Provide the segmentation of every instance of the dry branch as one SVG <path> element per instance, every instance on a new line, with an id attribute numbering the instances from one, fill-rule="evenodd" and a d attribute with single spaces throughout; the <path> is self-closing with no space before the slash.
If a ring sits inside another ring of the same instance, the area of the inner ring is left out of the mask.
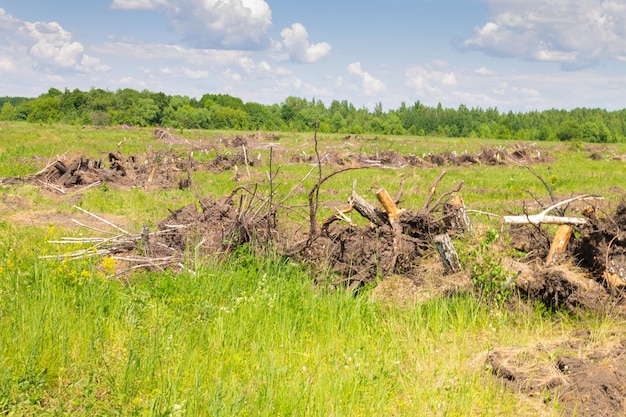
<path id="1" fill-rule="evenodd" d="M 543 224 L 556 224 L 560 225 L 564 224 L 577 225 L 582 225 L 587 223 L 587 220 L 583 218 L 548 215 L 549 212 L 577 200 L 595 199 L 599 199 L 600 197 L 589 195 L 581 195 L 558 202 L 548 207 L 540 213 L 533 215 L 515 215 L 503 216 L 503 222 L 506 224 L 532 224 L 536 225 Z"/>
<path id="2" fill-rule="evenodd" d="M 349 198 L 348 202 L 361 216 L 375 224 L 377 226 L 382 226 L 387 223 L 387 219 L 385 213 L 380 210 L 376 208 L 365 200 L 353 189 L 352 193 Z"/>

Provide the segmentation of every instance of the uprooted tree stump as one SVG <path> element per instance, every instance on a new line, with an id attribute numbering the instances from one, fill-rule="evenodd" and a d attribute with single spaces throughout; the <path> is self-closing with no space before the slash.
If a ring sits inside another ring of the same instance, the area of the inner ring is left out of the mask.
<path id="1" fill-rule="evenodd" d="M 345 206 L 335 209 L 335 213 L 324 220 L 320 229 L 312 227 L 309 239 L 300 247 L 293 251 L 294 255 L 323 264 L 328 268 L 341 276 L 336 282 L 345 284 L 354 289 L 360 285 L 392 274 L 410 274 L 415 269 L 426 252 L 433 250 L 435 244 L 434 236 L 451 231 L 450 215 L 443 214 L 443 207 L 453 195 L 461 189 L 462 181 L 435 199 L 437 186 L 446 173 L 444 170 L 431 186 L 423 206 L 418 212 L 399 207 L 402 190 L 393 198 L 383 187 L 373 192 L 383 208 L 376 207 L 357 193 L 355 184 Z M 442 259 L 448 273 L 460 271 L 460 264 L 450 240 L 445 248 L 448 252 Z M 369 222 L 365 227 L 359 227 L 347 216 L 353 210 Z M 451 234 L 458 234 L 461 230 L 454 230 Z"/>
<path id="2" fill-rule="evenodd" d="M 620 296 L 615 297 L 617 291 L 626 285 L 626 202 L 622 201 L 618 206 L 614 216 L 604 213 L 602 217 L 597 215 L 595 206 L 588 206 L 582 210 L 583 217 L 576 217 L 547 214 L 553 209 L 577 201 L 595 200 L 599 197 L 584 195 L 570 198 L 554 204 L 537 215 L 528 215 L 504 216 L 505 223 L 513 225 L 517 238 L 519 238 L 519 226 L 525 223 L 533 233 L 526 236 L 531 238 L 531 243 L 517 246 L 517 250 L 523 248 L 525 252 L 543 245 L 551 239 L 550 250 L 544 249 L 543 256 L 535 257 L 525 266 L 518 262 L 506 266 L 512 270 L 518 270 L 516 281 L 517 288 L 530 299 L 538 299 L 548 306 L 556 309 L 560 308 L 577 313 L 583 310 L 601 312 L 612 311 L 625 314 L 624 298 Z M 554 224 L 559 225 L 553 238 L 549 237 L 546 231 L 540 227 L 546 224 Z"/>

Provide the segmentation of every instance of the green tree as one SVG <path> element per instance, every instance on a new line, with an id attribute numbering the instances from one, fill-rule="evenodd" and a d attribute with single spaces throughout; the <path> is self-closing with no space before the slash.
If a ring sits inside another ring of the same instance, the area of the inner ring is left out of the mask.
<path id="1" fill-rule="evenodd" d="M 240 130 L 246 128 L 248 124 L 248 116 L 246 112 L 240 109 L 236 109 L 228 106 L 222 106 L 216 104 L 209 110 L 210 114 L 211 127 L 217 129 L 236 129 Z"/>
<path id="2" fill-rule="evenodd" d="M 35 122 L 50 123 L 58 121 L 60 117 L 59 111 L 61 99 L 60 100 L 60 94 L 55 96 L 45 95 L 33 100 L 31 107 L 31 111 L 28 115 L 26 120 L 30 122 Z"/>
<path id="3" fill-rule="evenodd" d="M 15 114 L 15 107 L 9 102 L 5 102 L 2 107 L 0 111 L 0 120 L 7 121 L 14 120 Z"/>
<path id="4" fill-rule="evenodd" d="M 142 126 L 151 126 L 157 124 L 159 112 L 159 108 L 152 98 L 140 98 L 138 101 L 136 109 L 137 109 L 137 116 L 138 124 Z"/>
<path id="5" fill-rule="evenodd" d="M 576 139 L 580 139 L 580 127 L 577 121 L 572 120 L 568 120 L 561 123 L 556 133 L 557 138 L 562 141 L 570 141 Z"/>

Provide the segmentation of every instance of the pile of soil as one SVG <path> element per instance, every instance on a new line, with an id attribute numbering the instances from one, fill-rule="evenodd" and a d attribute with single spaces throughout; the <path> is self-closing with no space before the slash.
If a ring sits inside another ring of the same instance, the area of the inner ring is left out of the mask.
<path id="1" fill-rule="evenodd" d="M 509 390 L 540 398 L 545 402 L 556 402 L 566 415 L 595 416 L 611 416 L 626 415 L 626 339 L 623 334 L 609 335 L 605 346 L 595 346 L 591 331 L 581 331 L 564 341 L 545 342 L 535 347 L 505 347 L 496 349 L 488 353 L 486 364 L 491 371 Z"/>
<path id="2" fill-rule="evenodd" d="M 126 187 L 142 187 L 148 189 L 187 188 L 190 184 L 190 172 L 199 165 L 187 155 L 178 155 L 171 152 L 152 152 L 143 157 L 133 155 L 125 156 L 118 152 L 108 152 L 106 159 L 93 159 L 80 156 L 74 159 L 66 160 L 59 159 L 36 174 L 22 179 L 14 179 L 14 182 L 27 182 L 36 184 L 44 188 L 64 193 L 68 189 L 78 188 L 82 189 L 100 185 Z"/>
<path id="3" fill-rule="evenodd" d="M 225 252 L 249 242 L 264 245 L 277 237 L 276 231 L 277 227 L 275 213 L 270 213 L 257 216 L 252 213 L 242 213 L 241 209 L 235 205 L 231 196 L 216 200 L 206 196 L 196 204 L 189 204 L 171 212 L 169 216 L 159 223 L 157 232 L 150 235 L 149 241 L 142 246 L 142 250 L 149 252 L 151 256 L 157 256 L 162 253 L 162 249 L 166 248 L 170 255 L 172 251 L 182 254 L 190 248 L 194 248 L 199 251 L 201 255 L 213 255 Z"/>
<path id="4" fill-rule="evenodd" d="M 562 309 L 576 313 L 587 310 L 605 313 L 609 311 L 620 314 L 626 313 L 626 308 L 622 288 L 626 288 L 626 201 L 622 201 L 617 206 L 613 215 L 606 212 L 598 213 L 594 207 L 586 207 L 583 212 L 587 219 L 587 223 L 579 227 L 570 240 L 565 257 L 568 261 L 558 266 L 545 266 L 545 260 L 549 250 L 552 237 L 544 228 L 533 226 L 513 226 L 508 231 L 513 248 L 526 254 L 524 261 L 507 259 L 502 262 L 505 268 L 518 274 L 516 283 L 519 290 L 530 299 L 540 300 L 547 306 L 554 309 Z"/>
<path id="5" fill-rule="evenodd" d="M 520 143 L 509 147 L 484 147 L 481 151 L 472 153 L 465 151 L 461 153 L 450 151 L 439 153 L 428 152 L 421 157 L 413 154 L 404 155 L 392 150 L 388 150 L 369 155 L 357 154 L 351 154 L 344 158 L 354 164 L 379 166 L 392 168 L 415 167 L 427 168 L 451 166 L 492 165 L 508 165 L 512 163 L 518 163 L 533 164 L 547 162 L 552 158 L 545 151 L 531 144 Z"/>
<path id="6" fill-rule="evenodd" d="M 598 216 L 595 210 L 591 207 L 587 212 L 588 224 L 582 226 L 580 230 L 580 236 L 572 246 L 572 254 L 581 266 L 587 269 L 599 280 L 610 280 L 615 285 L 626 285 L 626 201 L 621 201 L 617 207 L 614 214 L 609 216 L 603 215 Z"/>
<path id="7" fill-rule="evenodd" d="M 261 161 L 258 159 L 250 159 L 248 155 L 243 152 L 233 152 L 235 153 L 226 152 L 224 153 L 218 153 L 215 158 L 208 162 L 208 169 L 212 172 L 217 173 L 232 170 L 236 167 L 245 167 L 247 165 L 251 167 L 256 167 L 261 166 Z"/>

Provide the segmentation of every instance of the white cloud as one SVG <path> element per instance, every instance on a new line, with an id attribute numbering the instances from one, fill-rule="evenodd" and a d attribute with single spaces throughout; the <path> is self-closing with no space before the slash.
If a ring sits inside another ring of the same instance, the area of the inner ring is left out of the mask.
<path id="1" fill-rule="evenodd" d="M 187 68 L 183 68 L 183 72 L 184 74 L 187 78 L 195 80 L 207 78 L 209 76 L 209 72 L 205 70 L 194 70 Z"/>
<path id="2" fill-rule="evenodd" d="M 385 84 L 381 80 L 377 79 L 367 72 L 362 70 L 360 62 L 355 62 L 348 65 L 347 69 L 349 74 L 354 76 L 360 78 L 362 90 L 364 94 L 369 96 L 377 94 L 383 92 L 386 88 Z"/>
<path id="3" fill-rule="evenodd" d="M 241 59 L 247 57 L 248 53 L 243 51 L 189 48 L 176 45 L 162 44 L 137 44 L 122 42 L 106 42 L 93 48 L 100 53 L 126 57 L 145 61 L 154 60 L 164 60 L 181 61 L 198 65 L 205 65 L 209 64 L 222 65 L 226 65 L 241 62 Z"/>
<path id="4" fill-rule="evenodd" d="M 6 57 L 0 57 L 0 72 L 9 72 L 14 70 L 14 66 L 11 60 Z"/>
<path id="5" fill-rule="evenodd" d="M 483 66 L 475 70 L 474 72 L 479 75 L 493 75 L 495 72 Z"/>
<path id="6" fill-rule="evenodd" d="M 109 66 L 101 63 L 100 59 L 92 57 L 86 54 L 83 54 L 80 61 L 80 67 L 84 70 L 88 72 L 94 71 L 97 72 L 107 72 L 110 68 Z"/>
<path id="7" fill-rule="evenodd" d="M 11 15 L 7 13 L 4 9 L 0 8 L 0 31 L 12 31 L 17 30 L 21 24 L 19 20 L 15 18 Z"/>
<path id="8" fill-rule="evenodd" d="M 266 31 L 271 26 L 272 16 L 269 5 L 263 0 L 174 0 L 170 1 L 160 0 L 114 0 L 111 4 L 111 8 L 142 10 L 154 10 L 162 12 L 167 16 L 175 30 L 184 35 L 191 45 L 202 48 L 221 47 L 239 49 L 255 49 L 263 47 L 269 43 Z"/>
<path id="9" fill-rule="evenodd" d="M 457 87 L 457 80 L 454 72 L 442 70 L 437 68 L 431 68 L 428 66 L 416 66 L 407 69 L 405 72 L 406 80 L 406 85 L 412 88 L 418 93 L 435 93 L 446 87 Z"/>
<path id="10" fill-rule="evenodd" d="M 582 0 L 575 2 L 568 0 L 508 0 L 484 0 L 490 7 L 490 20 L 481 27 L 475 27 L 473 36 L 464 41 L 462 47 L 466 49 L 479 50 L 493 56 L 514 57 L 535 61 L 560 62 L 565 69 L 574 69 L 592 65 L 604 59 L 623 59 L 626 55 L 626 6 L 623 1 L 613 0 Z"/>
<path id="11" fill-rule="evenodd" d="M 118 9 L 141 10 L 149 10 L 154 9 L 157 5 L 161 5 L 166 4 L 166 1 L 150 0 L 114 0 L 111 5 L 112 8 Z"/>
<path id="12" fill-rule="evenodd" d="M 288 54 L 300 62 L 311 63 L 315 62 L 329 55 L 331 50 L 331 45 L 325 42 L 311 44 L 308 39 L 308 34 L 306 28 L 300 23 L 293 23 L 290 28 L 284 28 L 281 32 L 284 47 Z"/>
<path id="13" fill-rule="evenodd" d="M 71 34 L 63 29 L 57 22 L 45 23 L 37 22 L 35 23 L 25 22 L 20 30 L 26 35 L 35 40 L 35 44 L 30 49 L 30 54 L 43 63 L 49 63 L 59 67 L 73 68 L 78 65 L 84 50 L 83 46 L 79 42 L 71 41 Z"/>
<path id="14" fill-rule="evenodd" d="M 34 22 L 22 21 L 8 14 L 4 9 L 0 9 L 0 43 L 5 45 L 3 52 L 5 63 L 2 67 L 23 70 L 27 66 L 38 68 L 66 70 L 82 72 L 92 72 L 107 71 L 109 68 L 101 63 L 99 59 L 88 55 L 84 53 L 84 47 L 80 42 L 73 40 L 72 34 L 67 31 L 56 22 Z"/>
<path id="15" fill-rule="evenodd" d="M 145 81 L 136 79 L 136 78 L 130 76 L 126 76 L 118 80 L 118 85 L 131 88 L 134 89 L 140 89 L 144 88 L 148 85 Z"/>

